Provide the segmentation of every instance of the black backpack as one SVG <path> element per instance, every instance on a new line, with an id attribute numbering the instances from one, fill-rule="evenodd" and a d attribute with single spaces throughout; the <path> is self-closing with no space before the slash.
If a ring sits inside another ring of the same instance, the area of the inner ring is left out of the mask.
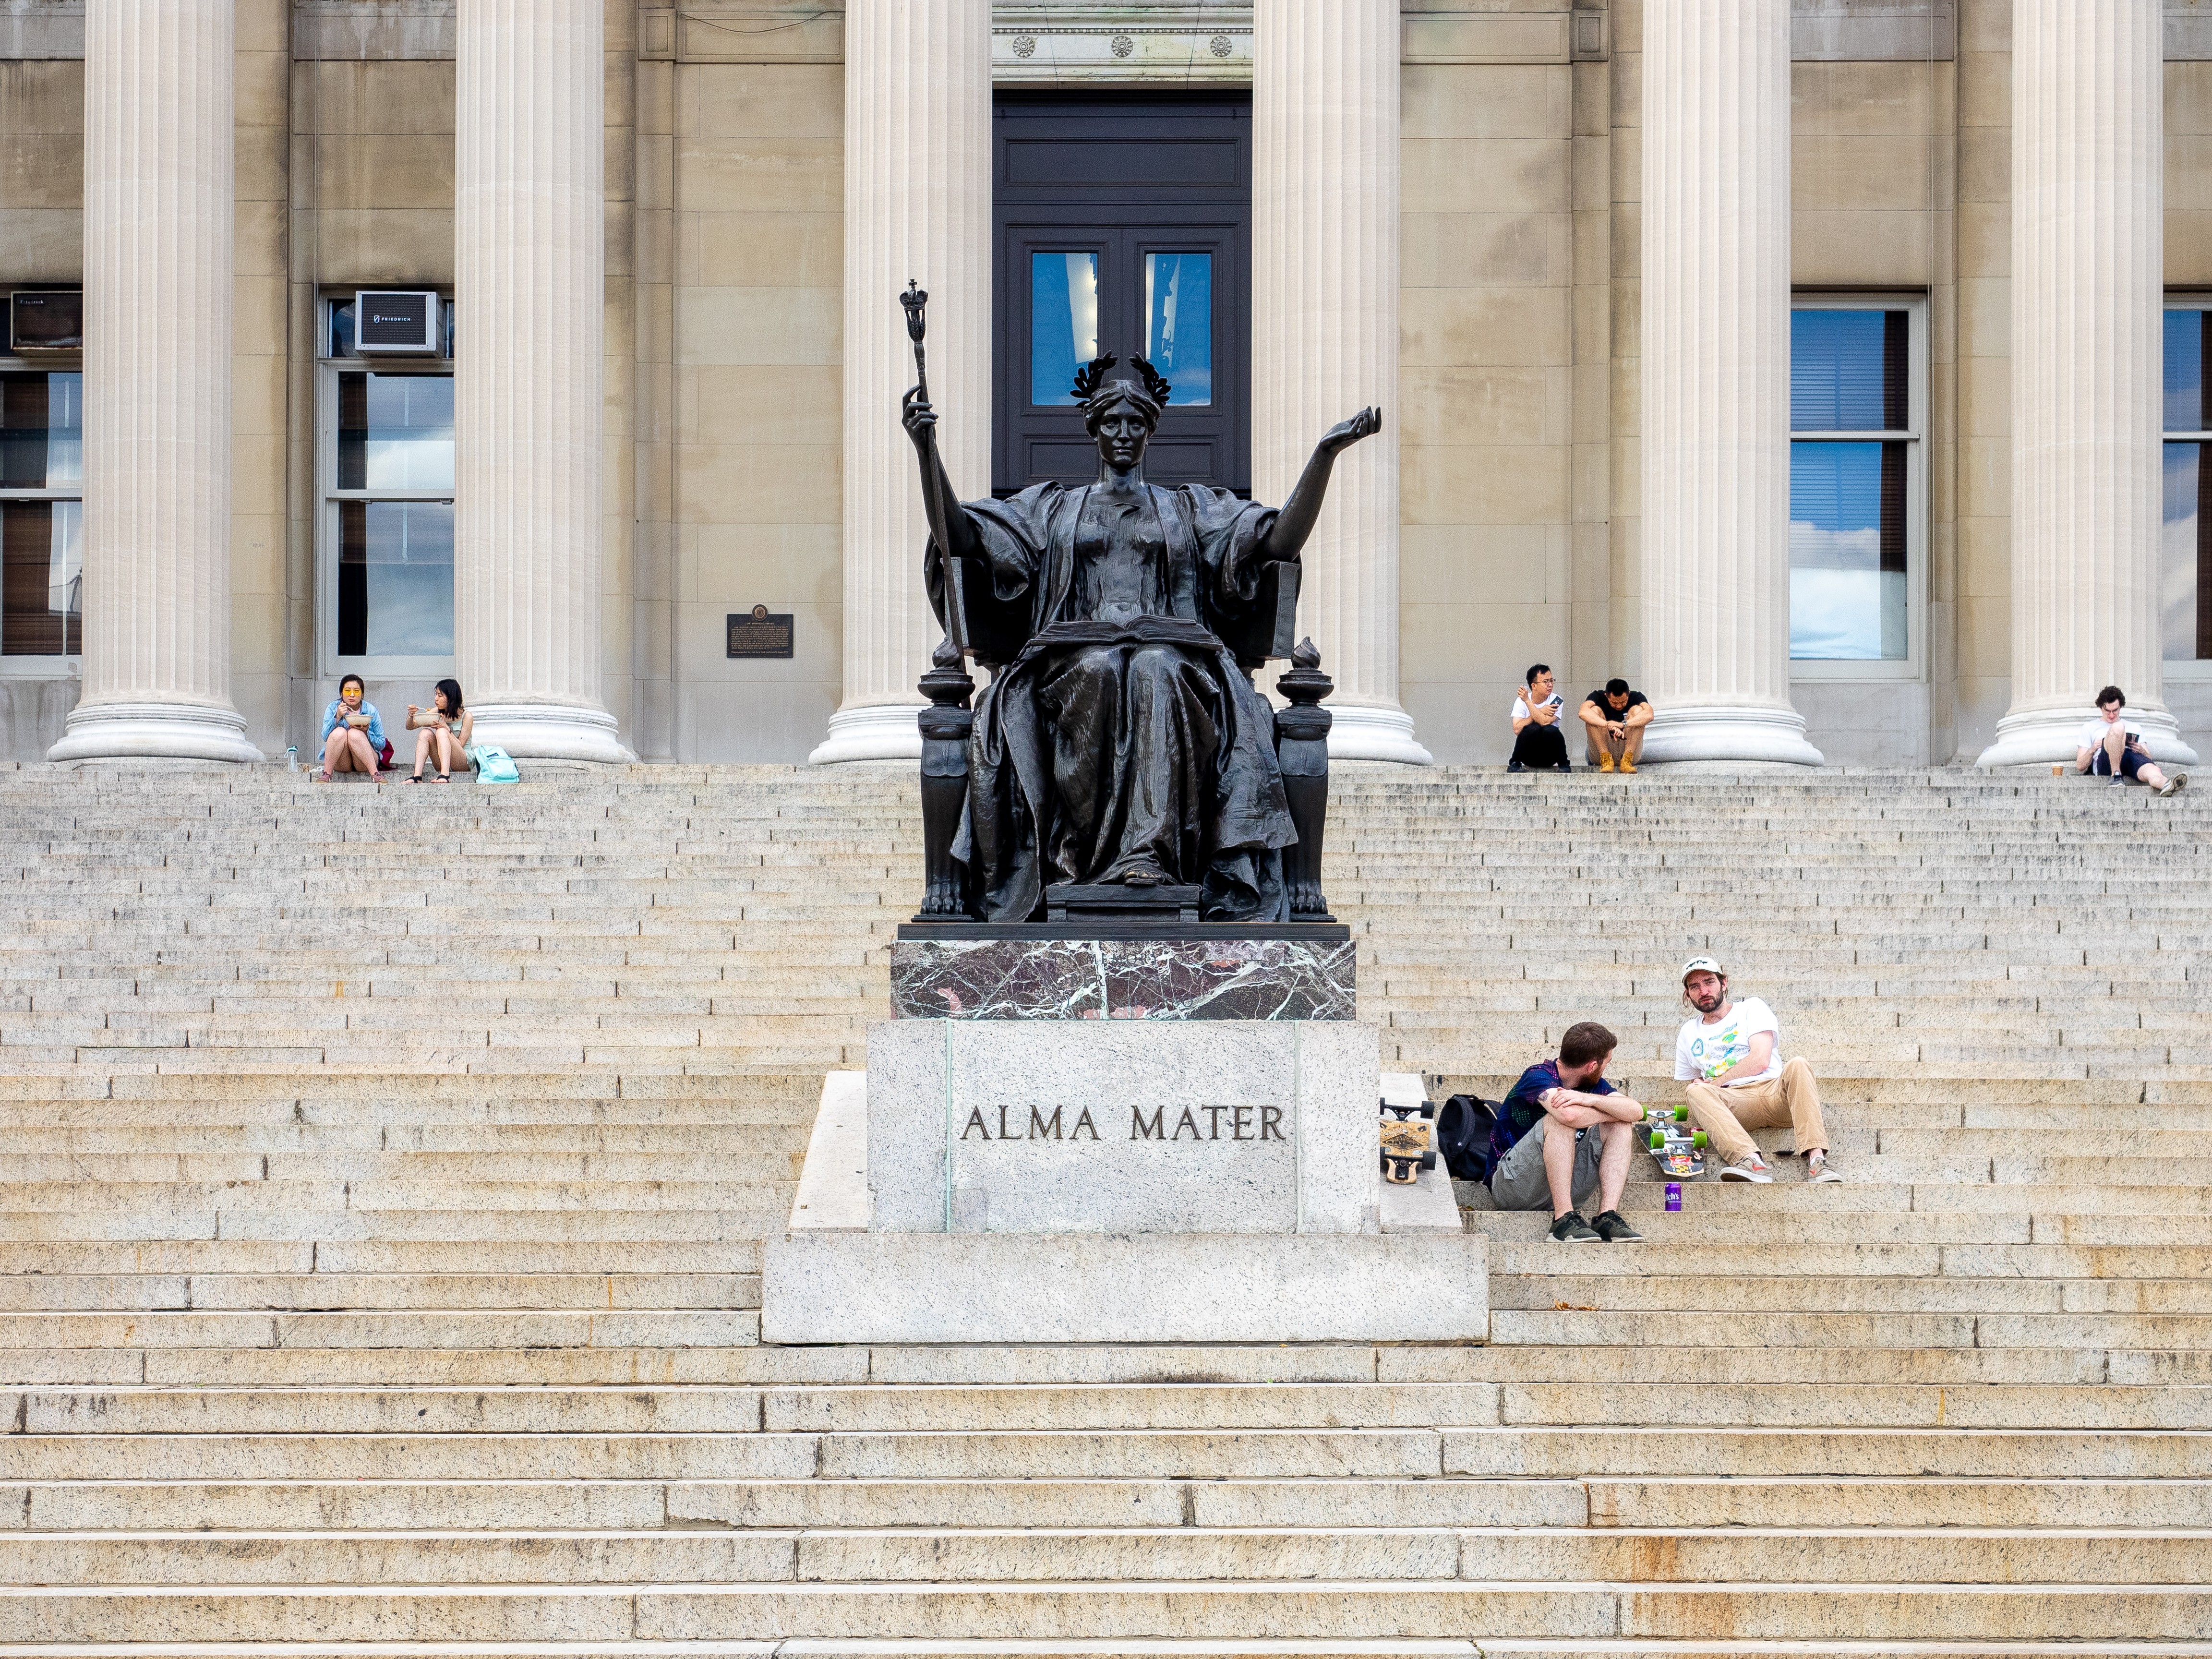
<path id="1" fill-rule="evenodd" d="M 1492 1137 L 1496 1121 L 1497 1107 L 1474 1096 L 1458 1093 L 1450 1097 L 1438 1109 L 1435 1133 L 1437 1146 L 1449 1172 L 1454 1179 L 1485 1182 L 1490 1174 Z"/>

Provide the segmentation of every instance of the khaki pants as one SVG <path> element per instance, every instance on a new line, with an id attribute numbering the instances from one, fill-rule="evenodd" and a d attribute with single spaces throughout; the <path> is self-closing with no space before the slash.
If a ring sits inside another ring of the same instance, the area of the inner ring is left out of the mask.
<path id="1" fill-rule="evenodd" d="M 1712 1146 L 1724 1163 L 1734 1164 L 1754 1148 L 1754 1140 L 1746 1129 L 1790 1124 L 1796 1132 L 1796 1150 L 1801 1156 L 1827 1148 L 1817 1081 L 1809 1065 L 1802 1058 L 1788 1060 L 1779 1077 L 1758 1083 L 1725 1088 L 1700 1080 L 1688 1083 L 1686 1092 L 1692 1121 L 1708 1132 Z"/>

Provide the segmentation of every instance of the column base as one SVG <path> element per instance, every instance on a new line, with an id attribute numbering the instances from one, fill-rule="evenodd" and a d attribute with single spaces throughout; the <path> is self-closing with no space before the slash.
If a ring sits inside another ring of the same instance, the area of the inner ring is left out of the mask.
<path id="1" fill-rule="evenodd" d="M 1985 769 L 2073 763 L 2077 756 L 2081 730 L 2098 715 L 2096 708 L 2085 703 L 2008 713 L 1999 722 L 1996 741 L 1982 752 L 1975 765 Z M 2197 753 L 2182 739 L 2177 719 L 2163 708 L 2138 708 L 2131 703 L 2122 711 L 2125 726 L 2142 733 L 2144 745 L 2155 762 L 2186 765 L 2197 763 Z"/>
<path id="2" fill-rule="evenodd" d="M 1821 766 L 1824 756 L 1807 740 L 1804 718 L 1789 706 L 1717 705 L 1660 708 L 1648 727 L 1642 758 L 1647 763 L 1715 762 Z"/>
<path id="3" fill-rule="evenodd" d="M 470 704 L 474 718 L 473 737 L 477 742 L 500 747 L 518 760 L 561 761 L 617 764 L 635 763 L 635 754 L 621 743 L 616 718 L 602 709 L 580 705 L 526 702 Z"/>
<path id="4" fill-rule="evenodd" d="M 1433 764 L 1432 755 L 1415 739 L 1413 718 L 1401 709 L 1389 706 L 1327 704 L 1333 718 L 1327 744 L 1331 760 L 1364 760 L 1392 762 L 1423 766 Z"/>
<path id="5" fill-rule="evenodd" d="M 810 755 L 811 764 L 877 761 L 919 760 L 922 750 L 916 715 L 922 704 L 903 702 L 862 705 L 837 710 L 830 716 L 828 736 Z"/>
<path id="6" fill-rule="evenodd" d="M 245 736 L 245 719 L 228 707 L 180 702 L 103 702 L 81 704 L 67 716 L 64 735 L 46 754 L 50 763 L 78 763 L 112 760 L 183 760 L 258 763 L 265 757 Z"/>

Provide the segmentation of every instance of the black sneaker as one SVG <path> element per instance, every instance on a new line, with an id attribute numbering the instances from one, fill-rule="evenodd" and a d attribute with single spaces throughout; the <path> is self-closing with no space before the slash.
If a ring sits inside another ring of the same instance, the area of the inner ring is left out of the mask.
<path id="1" fill-rule="evenodd" d="M 1525 764 L 1516 760 L 1513 760 L 1509 762 L 1506 770 L 1510 773 L 1520 773 L 1525 771 Z"/>
<path id="2" fill-rule="evenodd" d="M 1644 1236 L 1634 1229 L 1618 1211 L 1610 1210 L 1598 1215 L 1591 1224 L 1598 1237 L 1608 1243 L 1620 1242 L 1641 1242 Z"/>
<path id="3" fill-rule="evenodd" d="M 1557 1218 L 1551 1228 L 1549 1236 L 1553 1242 L 1570 1243 L 1599 1242 L 1601 1236 L 1589 1226 L 1577 1212 L 1571 1212 Z"/>

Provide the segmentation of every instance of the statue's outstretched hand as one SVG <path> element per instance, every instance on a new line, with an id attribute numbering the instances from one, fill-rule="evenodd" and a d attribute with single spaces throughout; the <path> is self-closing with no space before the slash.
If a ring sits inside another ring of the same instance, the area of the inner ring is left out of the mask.
<path id="1" fill-rule="evenodd" d="M 1339 422 L 1325 434 L 1320 446 L 1322 450 L 1333 456 L 1379 431 L 1382 425 L 1382 412 L 1379 407 L 1369 406 L 1346 420 Z"/>
<path id="2" fill-rule="evenodd" d="M 902 422 L 910 439 L 919 449 L 927 449 L 938 419 L 931 404 L 919 395 L 921 388 L 917 386 L 907 391 L 902 400 Z"/>

